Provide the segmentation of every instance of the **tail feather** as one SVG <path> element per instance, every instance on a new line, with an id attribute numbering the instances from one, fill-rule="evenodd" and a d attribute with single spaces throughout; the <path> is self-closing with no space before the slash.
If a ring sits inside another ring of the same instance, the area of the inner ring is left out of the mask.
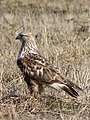
<path id="1" fill-rule="evenodd" d="M 62 87 L 63 90 L 67 92 L 67 93 L 73 97 L 77 98 L 79 95 L 77 91 L 73 88 L 69 86 L 67 87 Z"/>
<path id="2" fill-rule="evenodd" d="M 77 91 L 71 86 L 67 84 L 57 83 L 53 83 L 51 84 L 50 85 L 50 86 L 59 91 L 60 91 L 61 88 L 63 90 L 73 97 L 77 98 L 79 95 Z"/>
<path id="3" fill-rule="evenodd" d="M 66 81 L 68 85 L 73 87 L 74 88 L 79 89 L 77 90 L 83 91 L 80 87 L 75 84 L 67 79 L 67 81 Z"/>

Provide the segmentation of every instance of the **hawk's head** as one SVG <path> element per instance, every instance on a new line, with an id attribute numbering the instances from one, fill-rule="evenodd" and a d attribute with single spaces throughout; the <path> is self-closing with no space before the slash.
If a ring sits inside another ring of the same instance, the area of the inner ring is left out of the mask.
<path id="1" fill-rule="evenodd" d="M 30 35 L 30 33 L 26 33 L 20 32 L 16 38 L 17 39 L 19 39 L 22 43 L 25 42 L 26 42 L 26 41 Z"/>
<path id="2" fill-rule="evenodd" d="M 31 33 L 32 32 L 28 32 L 26 33 L 20 32 L 16 38 L 17 39 L 19 39 L 23 45 L 23 43 L 25 43 L 29 44 L 27 45 L 32 47 L 36 49 L 37 49 L 37 46 L 35 42 L 34 38 Z"/>

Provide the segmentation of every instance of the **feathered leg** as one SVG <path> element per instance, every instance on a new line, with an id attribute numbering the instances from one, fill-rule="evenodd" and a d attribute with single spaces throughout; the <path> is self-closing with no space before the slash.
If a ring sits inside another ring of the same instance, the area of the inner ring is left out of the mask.
<path id="1" fill-rule="evenodd" d="M 31 78 L 27 76 L 26 75 L 24 79 L 26 82 L 31 95 L 35 97 L 39 94 L 41 94 L 44 90 L 43 85 L 39 83 L 38 84 L 35 80 L 29 79 Z"/>

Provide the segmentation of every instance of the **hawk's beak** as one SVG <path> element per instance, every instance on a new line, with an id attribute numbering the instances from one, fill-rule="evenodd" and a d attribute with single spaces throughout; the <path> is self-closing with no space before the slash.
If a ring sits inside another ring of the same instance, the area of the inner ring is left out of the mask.
<path id="1" fill-rule="evenodd" d="M 20 38 L 18 37 L 17 35 L 16 40 Z"/>

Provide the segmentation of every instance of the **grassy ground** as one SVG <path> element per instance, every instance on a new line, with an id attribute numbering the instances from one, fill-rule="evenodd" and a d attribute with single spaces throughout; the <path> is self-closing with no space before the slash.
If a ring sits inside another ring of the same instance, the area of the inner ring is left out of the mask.
<path id="1" fill-rule="evenodd" d="M 88 0 L 48 0 L 1 0 L 0 3 L 0 120 L 54 120 L 90 120 L 90 1 Z M 45 92 L 42 96 L 37 99 L 31 97 L 27 88 L 26 84 L 23 79 L 22 75 L 18 68 L 16 64 L 16 60 L 19 48 L 20 48 L 20 43 L 16 42 L 15 38 L 20 31 L 31 31 L 34 36 L 38 46 L 41 53 L 46 58 L 54 65 L 59 67 L 61 73 L 74 82 L 80 86 L 84 91 L 84 93 L 81 93 L 79 99 L 74 99 L 69 96 L 62 91 L 60 93 L 50 88 L 46 88 Z"/>

